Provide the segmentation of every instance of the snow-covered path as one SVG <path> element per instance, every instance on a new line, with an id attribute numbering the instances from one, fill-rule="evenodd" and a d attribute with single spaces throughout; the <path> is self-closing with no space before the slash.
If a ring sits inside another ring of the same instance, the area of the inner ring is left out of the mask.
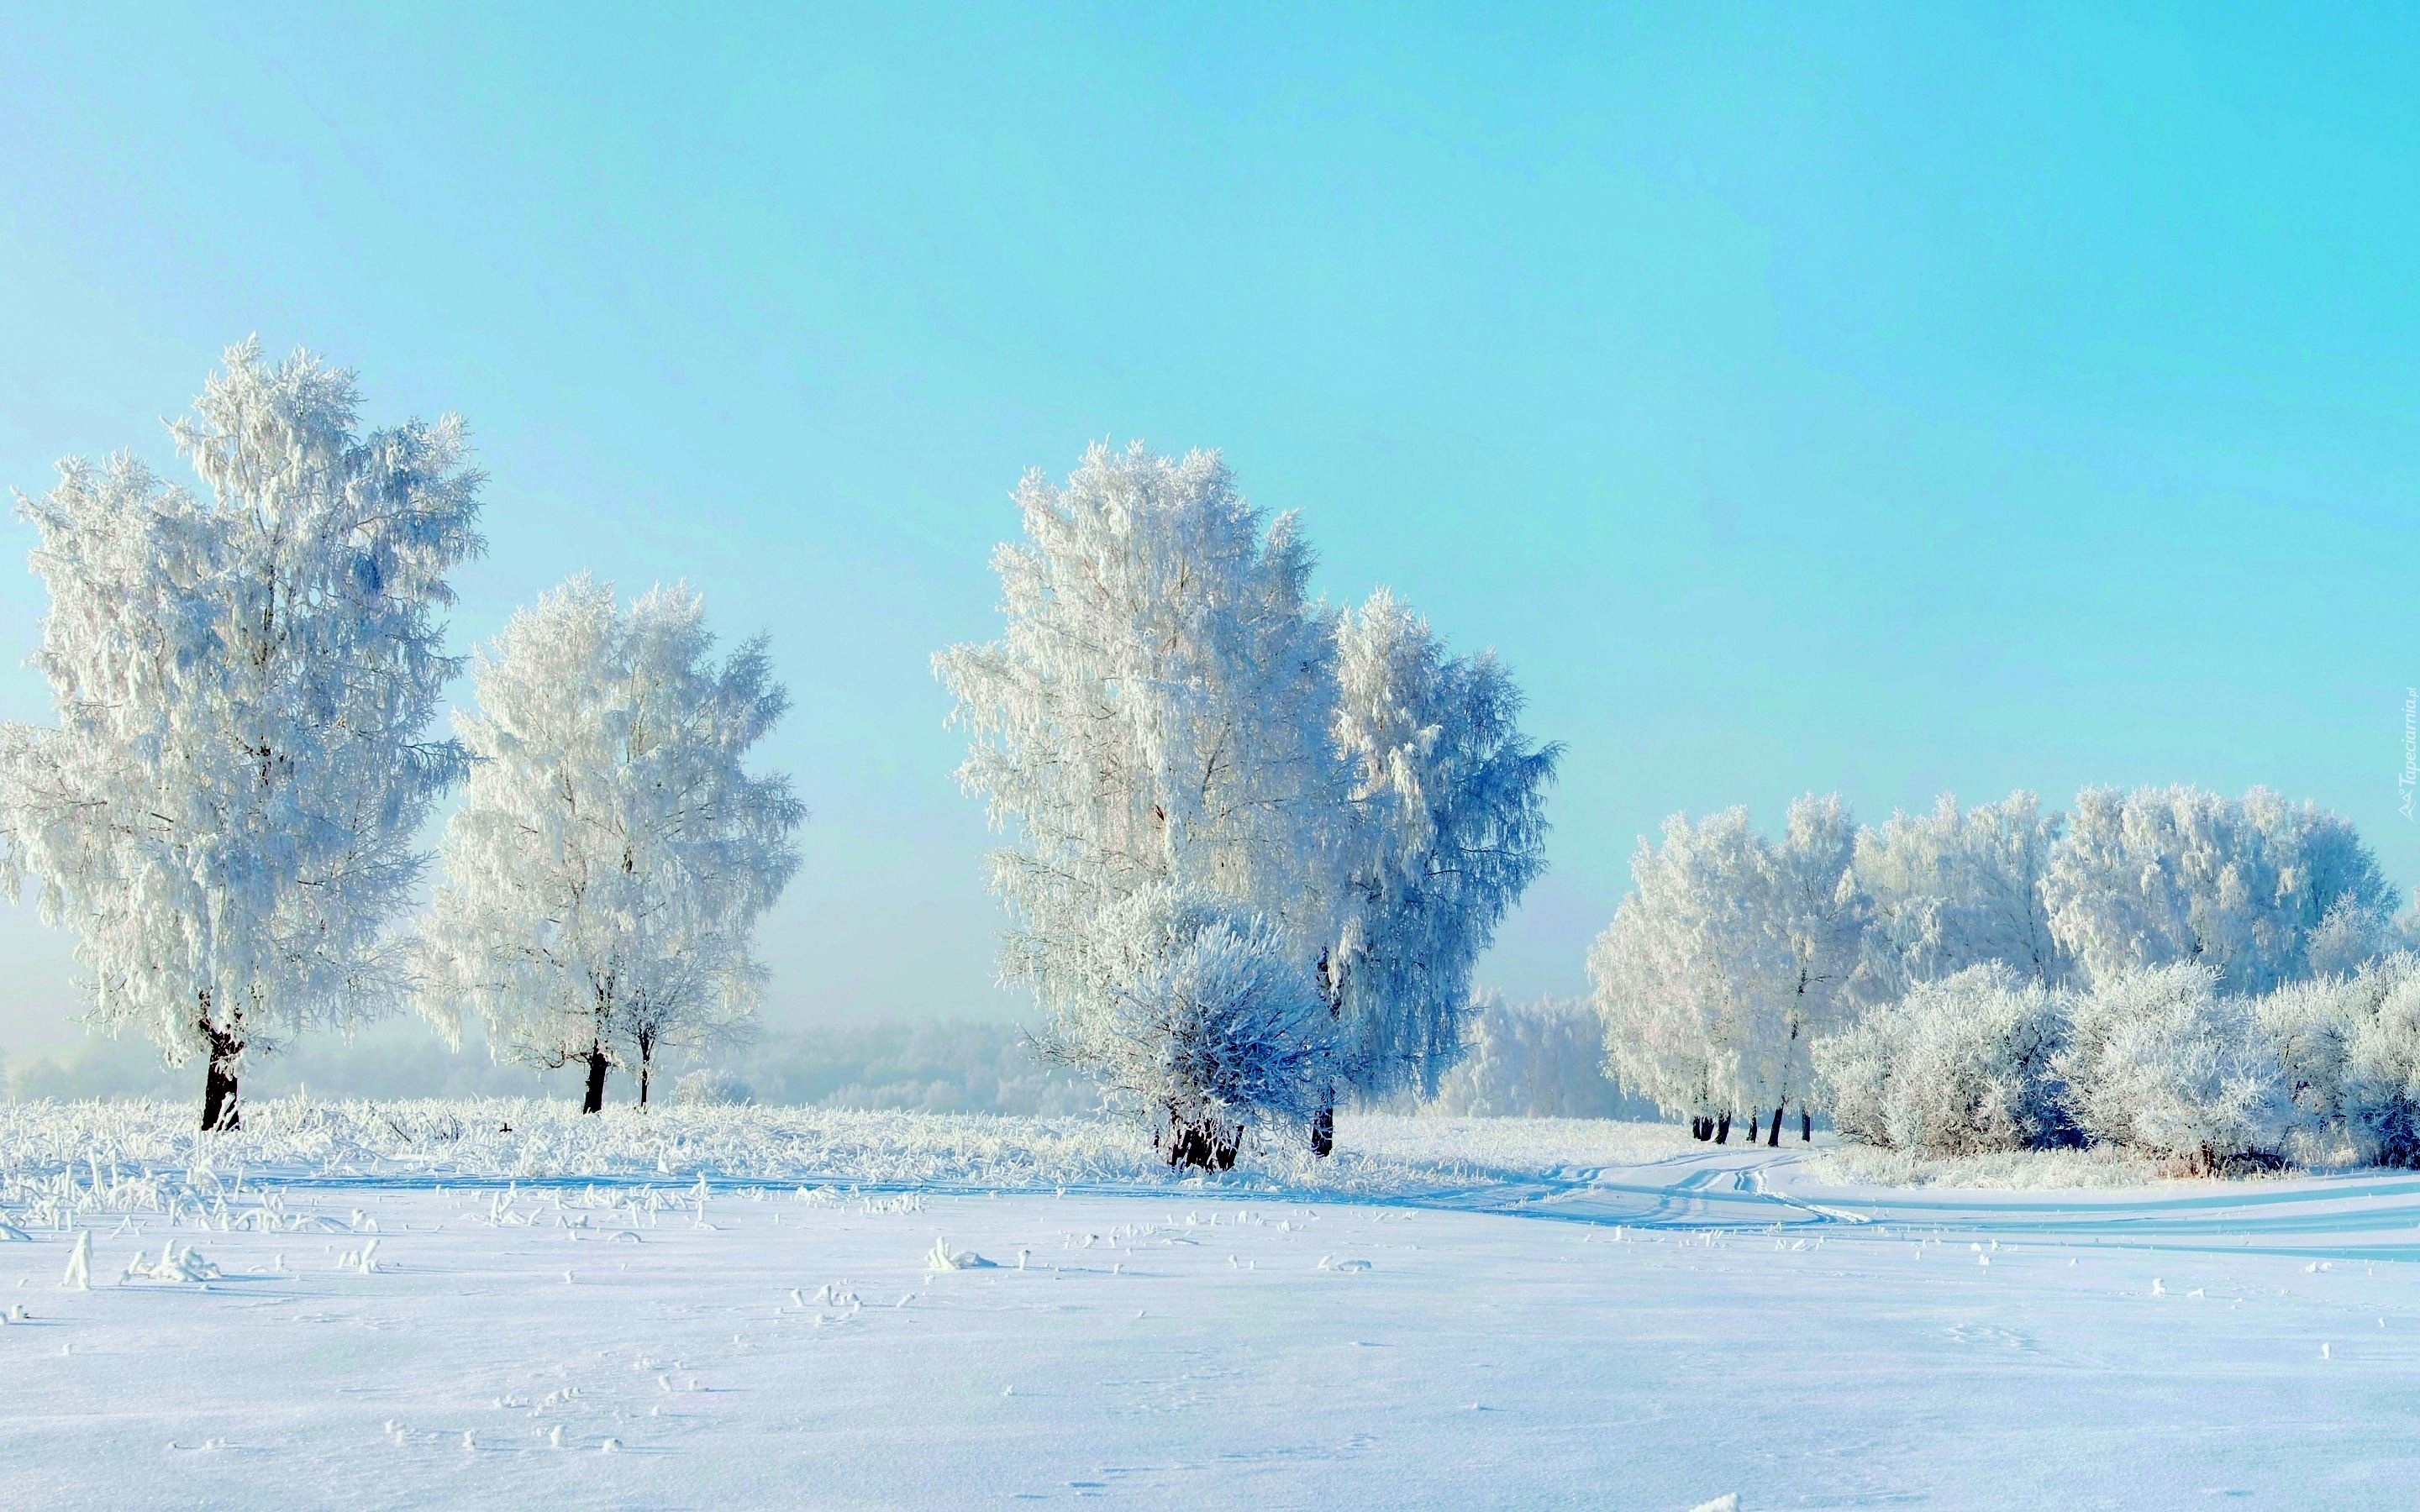
<path id="1" fill-rule="evenodd" d="M 74 1236 L 44 1228 L 0 1246 L 0 1304 L 26 1310 L 0 1332 L 0 1504 L 15 1506 L 957 1504 L 1095 1498 L 1140 1505 L 1685 1505 L 1730 1490 L 1748 1507 L 1923 1502 L 1945 1505 L 2420 1505 L 2420 1180 L 2376 1177 L 2079 1195 L 1824 1189 L 1788 1150 L 1700 1152 L 1405 1201 L 1306 1202 L 1208 1191 L 989 1195 L 708 1189 L 607 1187 L 298 1186 L 230 1205 L 230 1226 L 135 1216 L 95 1226 L 92 1290 L 59 1290 Z M 209 1281 L 120 1280 L 130 1258 L 191 1244 L 225 1274 Z M 934 1271 L 936 1240 L 994 1265 Z"/>

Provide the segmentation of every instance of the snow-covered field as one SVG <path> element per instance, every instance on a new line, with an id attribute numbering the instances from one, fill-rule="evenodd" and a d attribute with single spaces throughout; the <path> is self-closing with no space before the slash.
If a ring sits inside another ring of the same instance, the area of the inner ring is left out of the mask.
<path id="1" fill-rule="evenodd" d="M 181 1105 L 0 1106 L 0 1504 L 10 1506 L 497 1506 L 966 1505 L 1037 1498 L 1196 1506 L 1559 1505 L 1683 1507 L 1733 1491 L 1745 1505 L 2408 1506 L 2420 1503 L 2420 1178 L 2378 1174 L 2058 1192 L 1856 1186 L 1827 1153 L 1695 1147 L 1673 1128 L 1540 1121 L 1347 1120 L 1342 1161 L 1176 1181 L 1113 1125 L 748 1109 L 578 1118 L 542 1104 L 262 1105 L 201 1165 Z M 91 1288 L 59 1286 L 87 1235 Z"/>

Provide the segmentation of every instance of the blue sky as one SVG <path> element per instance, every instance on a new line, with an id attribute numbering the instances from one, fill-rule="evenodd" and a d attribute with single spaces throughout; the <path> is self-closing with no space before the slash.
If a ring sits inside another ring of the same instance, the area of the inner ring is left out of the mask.
<path id="1" fill-rule="evenodd" d="M 1015 1009 L 988 981 L 994 909 L 980 888 L 981 813 L 957 793 L 930 651 L 994 630 L 987 551 L 1015 523 L 1006 494 L 1030 465 L 1063 473 L 1094 437 L 1222 449 L 1257 502 L 1301 511 L 1331 599 L 1391 584 L 1460 646 L 1496 645 L 1530 690 L 1533 730 L 1568 743 L 1548 878 L 1507 927 L 1481 977 L 1516 992 L 1579 989 L 1585 946 L 1624 891 L 1632 846 L 1668 812 L 1745 802 L 1769 822 L 1796 792 L 1839 788 L 1864 815 L 2032 786 L 2060 807 L 2085 782 L 2267 783 L 2350 815 L 2403 886 L 2420 883 L 2420 828 L 2396 812 L 2405 687 L 2420 681 L 2413 524 L 2420 515 L 2420 23 L 2408 8 L 1280 8 L 623 10 L 411 7 L 379 12 L 12 8 L 0 19 L 0 482 L 39 491 L 58 455 L 129 448 L 168 464 L 163 429 L 231 340 L 308 345 L 361 369 L 371 420 L 459 409 L 489 470 L 489 557 L 462 577 L 461 640 L 582 566 L 633 588 L 685 576 L 729 634 L 768 629 L 796 707 L 772 753 L 816 810 L 799 881 L 768 929 L 776 1020 Z M 65 943 L 0 905 L 0 1048 L 57 1041 L 69 1001 Z M 0 532 L 0 646 L 30 647 L 40 605 L 13 518 Z M 38 679 L 0 671 L 0 717 L 47 718 Z"/>

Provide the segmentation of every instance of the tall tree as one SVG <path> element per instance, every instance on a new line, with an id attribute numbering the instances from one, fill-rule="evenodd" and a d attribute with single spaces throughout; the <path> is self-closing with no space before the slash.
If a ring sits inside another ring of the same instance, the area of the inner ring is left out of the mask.
<path id="1" fill-rule="evenodd" d="M 456 660 L 442 651 L 448 571 L 477 551 L 478 486 L 456 417 L 359 434 L 355 377 L 303 352 L 271 366 L 255 340 L 234 347 L 174 437 L 206 492 L 166 486 L 129 456 L 63 462 L 54 491 L 19 505 L 39 538 L 30 560 L 52 597 L 35 662 L 51 684 L 59 725 L 0 732 L 0 861 L 11 888 L 32 876 L 45 918 L 74 932 L 93 1023 L 113 1032 L 139 1024 L 173 1064 L 205 1058 L 204 1128 L 239 1126 L 239 1075 L 247 1062 L 308 1026 L 353 1027 L 400 991 L 399 956 L 385 927 L 408 898 L 425 859 L 411 844 L 433 801 L 462 771 L 459 748 L 422 737 Z"/>
<path id="2" fill-rule="evenodd" d="M 1288 1008 L 1340 930 L 1349 777 L 1331 742 L 1333 625 L 1305 596 L 1311 557 L 1290 515 L 1269 521 L 1245 501 L 1216 454 L 1170 457 L 1095 445 L 1062 489 L 1031 473 L 1016 494 L 1025 538 L 995 550 L 1007 630 L 1001 640 L 939 653 L 935 671 L 957 701 L 953 720 L 973 737 L 959 779 L 1016 841 L 992 853 L 991 881 L 1012 916 L 1001 960 L 1003 979 L 1032 985 L 1050 1017 L 1037 1041 L 1046 1053 L 1101 1072 L 1113 1090 L 1192 1063 L 1145 1035 L 1110 1032 L 1134 1019 L 1136 983 L 1171 980 L 1184 963 L 1280 949 L 1293 965 L 1285 1003 L 1251 1011 L 1259 1019 L 1296 1023 Z M 1143 1106 L 1166 1151 L 1199 1165 L 1232 1159 L 1239 1122 L 1191 1125 L 1185 1098 Z M 1305 1077 L 1325 1074 L 1326 1056 L 1288 1054 L 1284 1063 Z M 1221 971 L 1222 992 L 1267 982 L 1265 973 Z M 1159 1023 L 1205 1025 L 1203 1017 L 1159 1011 Z M 1254 1106 L 1292 1106 L 1292 1097 L 1264 1097 Z"/>
<path id="3" fill-rule="evenodd" d="M 623 611 L 611 587 L 581 575 L 517 614 L 473 667 L 478 709 L 457 715 L 458 733 L 473 760 L 465 801 L 445 828 L 442 874 L 425 932 L 424 1011 L 455 1037 L 465 1003 L 485 1020 L 492 1054 L 539 1067 L 583 1066 L 586 1112 L 600 1109 L 609 1065 L 622 1064 L 638 1078 L 644 1103 L 659 1057 L 742 1034 L 752 1019 L 764 971 L 752 951 L 752 928 L 798 866 L 791 835 L 805 816 L 783 775 L 751 776 L 743 758 L 786 710 L 786 693 L 771 677 L 761 637 L 716 663 L 699 596 L 684 588 L 657 588 Z"/>
<path id="4" fill-rule="evenodd" d="M 1013 916 L 1002 975 L 1032 985 L 1052 1017 L 1040 1043 L 1148 1111 L 1171 1153 L 1223 1165 L 1250 1119 L 1291 1119 L 1306 1106 L 1311 1149 L 1328 1152 L 1336 1094 L 1428 1090 L 1459 1053 L 1473 966 L 1502 916 L 1543 866 L 1543 798 L 1559 753 L 1522 735 L 1518 689 L 1492 656 L 1449 657 L 1427 625 L 1382 591 L 1359 613 L 1331 614 L 1305 596 L 1311 557 L 1289 515 L 1269 522 L 1243 500 L 1216 455 L 1162 455 L 1094 446 L 1063 490 L 1029 474 L 1017 496 L 1026 538 L 996 551 L 1008 631 L 1000 642 L 947 650 L 935 663 L 973 741 L 960 778 L 1017 842 L 994 854 L 991 879 Z M 1218 1058 L 1174 1053 L 1158 1040 L 1204 1036 L 1269 1058 L 1249 1096 L 1133 1091 Z M 1173 992 L 1176 962 L 1264 962 L 1273 949 L 1294 963 L 1289 974 L 1221 968 L 1217 1033 L 1198 1006 L 1135 1002 L 1137 991 Z M 1322 1007 L 1315 1037 L 1296 1013 L 1298 990 Z M 1198 1128 L 1184 1108 L 1227 1108 Z"/>
<path id="5" fill-rule="evenodd" d="M 1458 1058 L 1472 999 L 1471 973 L 1503 916 L 1544 868 L 1544 799 L 1561 748 L 1535 745 L 1517 727 L 1522 695 L 1492 653 L 1450 658 L 1430 625 L 1382 589 L 1360 609 L 1339 618 L 1335 733 L 1352 779 L 1360 853 L 1351 860 L 1345 926 L 1326 963 L 1345 1041 L 1342 1058 L 1351 1091 L 1369 1100 L 1406 1090 L 1434 1094 L 1439 1075 Z"/>

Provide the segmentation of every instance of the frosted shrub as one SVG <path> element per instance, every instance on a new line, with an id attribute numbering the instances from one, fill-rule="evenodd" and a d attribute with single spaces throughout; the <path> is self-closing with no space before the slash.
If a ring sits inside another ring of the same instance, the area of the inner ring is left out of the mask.
<path id="1" fill-rule="evenodd" d="M 2287 1088 L 2309 1133 L 2365 1161 L 2394 1165 L 2420 1165 L 2420 957 L 2404 952 L 2369 962 L 2351 974 L 2289 985 L 2258 1000 L 2257 1011 L 2277 1049 Z"/>
<path id="2" fill-rule="evenodd" d="M 1140 1110 L 1154 1128 L 1156 1141 L 1172 1165 L 1231 1167 L 1248 1127 L 1307 1128 L 1324 1107 L 1335 1074 L 1334 1017 L 1310 980 L 1295 967 L 1283 936 L 1265 920 L 1200 894 L 1156 887 L 1113 909 L 1094 967 L 1108 977 L 1094 995 L 1104 1011 L 1041 1040 L 1044 1055 L 1094 1068 L 1112 1102 Z"/>
<path id="3" fill-rule="evenodd" d="M 2067 1086 L 2069 1111 L 2090 1139 L 2183 1162 L 2195 1172 L 2210 1172 L 2231 1164 L 2277 1160 L 2293 1123 L 2293 1109 L 2274 1043 L 2247 998 L 2218 994 L 2216 970 L 2189 963 L 2127 973 L 2072 999 L 2070 1041 L 2055 1059 L 2055 1070 Z"/>
<path id="4" fill-rule="evenodd" d="M 2343 1101 L 2347 1121 L 2364 1156 L 2381 1165 L 2420 1165 L 2420 957 L 2403 952 L 2372 964 L 2351 981 L 2363 1013 L 2346 1057 Z"/>
<path id="5" fill-rule="evenodd" d="M 2020 1149 L 2067 1142 L 2071 1133 L 2055 1097 L 2049 1070 L 2062 1035 L 2061 999 L 1996 961 L 1913 987 L 1902 1000 L 1873 1010 L 1850 1029 L 1817 1043 L 1814 1059 L 1838 1131 L 1854 1140 L 1928 1155 L 1956 1156 Z"/>
<path id="6" fill-rule="evenodd" d="M 2285 1092 L 2293 1104 L 2302 1133 L 2325 1141 L 2353 1139 L 2347 1080 L 2350 1059 L 2364 1023 L 2376 1011 L 2371 971 L 2350 976 L 2332 976 L 2288 984 L 2256 1000 L 2254 1006 L 2276 1057 Z"/>

